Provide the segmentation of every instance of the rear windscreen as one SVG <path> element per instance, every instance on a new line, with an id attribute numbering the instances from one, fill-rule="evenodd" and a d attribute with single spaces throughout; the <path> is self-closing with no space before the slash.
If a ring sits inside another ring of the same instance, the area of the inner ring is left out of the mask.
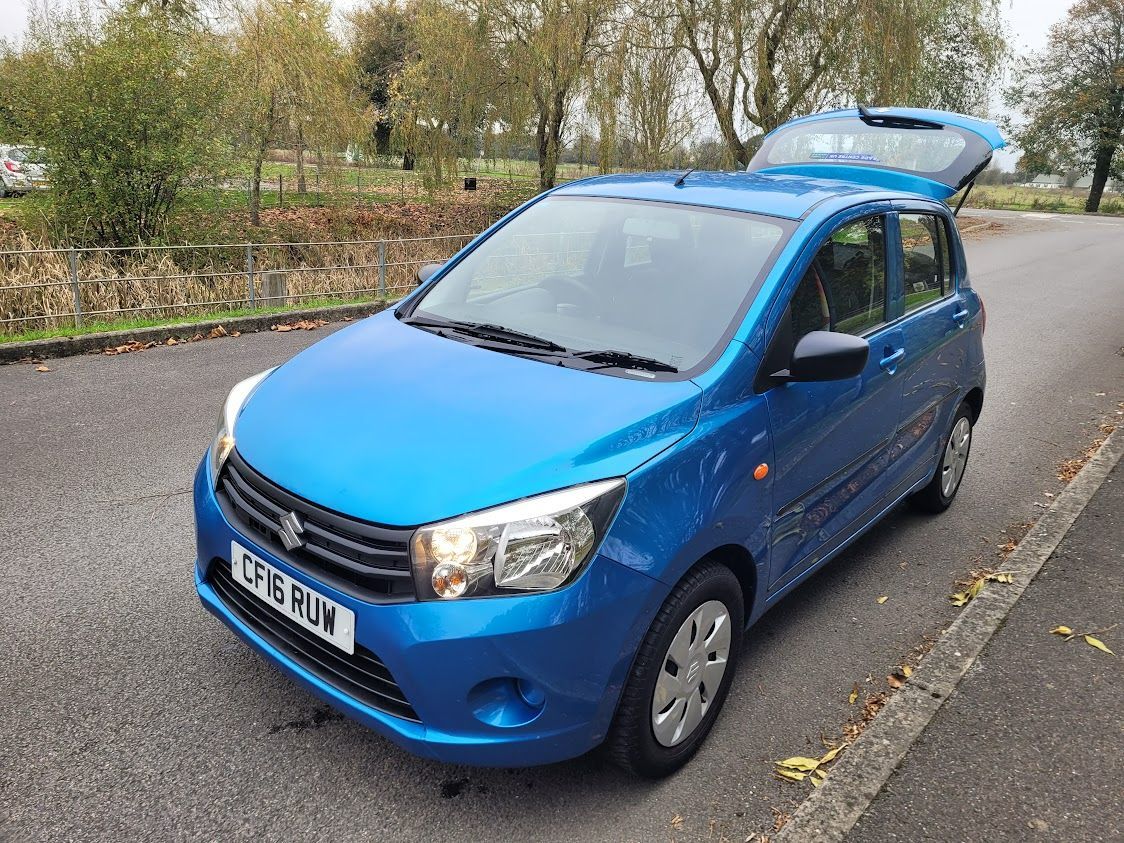
<path id="1" fill-rule="evenodd" d="M 991 145 L 976 134 L 951 126 L 940 128 L 923 128 L 870 125 L 858 117 L 840 117 L 799 123 L 781 128 L 767 137 L 749 167 L 750 171 L 795 164 L 837 164 L 878 168 L 913 173 L 956 187 L 991 157 Z"/>

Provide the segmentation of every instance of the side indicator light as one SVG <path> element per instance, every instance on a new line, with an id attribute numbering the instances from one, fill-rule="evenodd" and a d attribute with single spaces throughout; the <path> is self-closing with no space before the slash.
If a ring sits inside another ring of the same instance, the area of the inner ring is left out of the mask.
<path id="1" fill-rule="evenodd" d="M 769 474 L 769 466 L 763 462 L 757 466 L 753 474 L 755 480 L 762 480 Z"/>

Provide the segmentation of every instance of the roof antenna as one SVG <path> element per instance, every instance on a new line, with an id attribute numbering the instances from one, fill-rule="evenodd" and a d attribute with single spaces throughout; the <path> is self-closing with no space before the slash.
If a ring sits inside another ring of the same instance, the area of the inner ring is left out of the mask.
<path id="1" fill-rule="evenodd" d="M 674 183 L 674 186 L 679 187 L 683 186 L 684 182 L 688 175 L 695 171 L 696 167 L 693 166 L 684 172 L 678 177 Z"/>

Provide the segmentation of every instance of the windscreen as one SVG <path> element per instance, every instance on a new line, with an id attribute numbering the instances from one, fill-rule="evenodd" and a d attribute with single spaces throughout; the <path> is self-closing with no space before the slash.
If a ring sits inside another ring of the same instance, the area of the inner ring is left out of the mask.
<path id="1" fill-rule="evenodd" d="M 550 197 L 528 208 L 488 238 L 450 269 L 419 303 L 414 313 L 501 326 L 534 335 L 575 351 L 614 350 L 655 359 L 684 372 L 702 363 L 718 346 L 750 300 L 795 223 L 782 219 L 675 204 L 582 197 Z"/>
<path id="2" fill-rule="evenodd" d="M 879 168 L 916 174 L 958 189 L 963 181 L 991 158 L 992 146 L 975 133 L 952 126 L 937 127 L 906 127 L 894 125 L 870 125 L 858 117 L 838 117 L 798 123 L 783 127 L 767 137 L 748 168 L 753 171 L 772 167 L 805 164 L 831 164 Z"/>

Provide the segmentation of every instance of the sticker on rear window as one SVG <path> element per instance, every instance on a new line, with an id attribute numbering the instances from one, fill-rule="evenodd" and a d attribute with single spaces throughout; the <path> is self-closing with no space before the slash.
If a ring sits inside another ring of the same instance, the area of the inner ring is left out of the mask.
<path id="1" fill-rule="evenodd" d="M 855 161 L 874 162 L 879 162 L 878 158 L 870 153 L 858 152 L 811 152 L 810 159 L 821 160 Z"/>

